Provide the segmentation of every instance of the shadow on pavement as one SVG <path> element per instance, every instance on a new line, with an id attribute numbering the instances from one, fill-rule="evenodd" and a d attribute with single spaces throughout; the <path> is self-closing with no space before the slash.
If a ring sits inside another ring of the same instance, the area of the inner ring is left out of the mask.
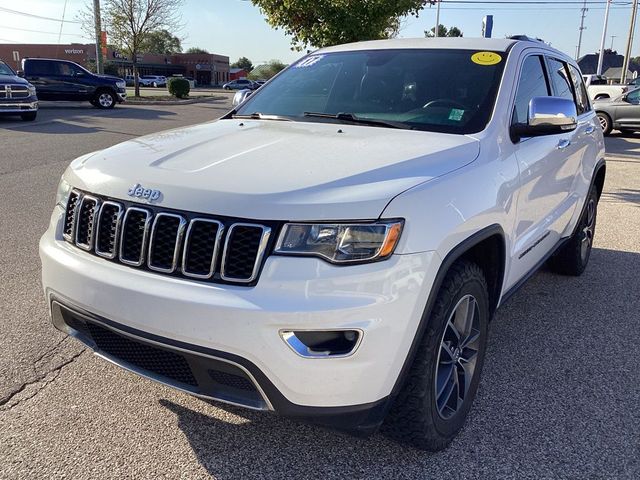
<path id="1" fill-rule="evenodd" d="M 543 269 L 500 309 L 491 325 L 488 353 L 479 394 L 464 429 L 447 450 L 432 454 L 401 446 L 379 434 L 363 439 L 282 418 L 275 415 L 214 404 L 223 410 L 215 418 L 163 399 L 159 403 L 177 415 L 178 423 L 202 466 L 215 478 L 461 478 L 457 466 L 473 469 L 471 478 L 631 478 L 634 467 L 625 460 L 627 454 L 638 447 L 637 433 L 640 428 L 640 393 L 636 328 L 640 323 L 640 253 L 594 248 L 588 268 L 580 278 L 555 275 Z"/>
<path id="2" fill-rule="evenodd" d="M 97 109 L 89 105 L 80 104 L 67 107 L 56 106 L 49 108 L 41 108 L 39 118 L 32 122 L 20 122 L 19 117 L 0 117 L 0 128 L 4 127 L 8 130 L 48 134 L 80 134 L 113 131 L 100 123 L 103 118 L 125 118 L 129 120 L 144 120 L 153 121 L 177 115 L 177 113 L 161 106 L 149 107 L 145 106 L 141 108 L 137 106 L 117 106 L 113 109 L 105 110 Z"/>
<path id="3" fill-rule="evenodd" d="M 627 202 L 640 206 L 640 189 L 632 189 L 625 188 L 610 192 L 603 192 L 601 201 L 610 202 L 610 201 Z"/>

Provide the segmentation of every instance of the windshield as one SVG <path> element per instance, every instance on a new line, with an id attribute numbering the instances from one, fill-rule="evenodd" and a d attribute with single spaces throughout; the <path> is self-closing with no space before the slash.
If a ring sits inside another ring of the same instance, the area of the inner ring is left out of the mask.
<path id="1" fill-rule="evenodd" d="M 15 75 L 15 74 L 11 68 L 3 62 L 0 61 L 0 75 Z"/>
<path id="2" fill-rule="evenodd" d="M 498 89 L 506 57 L 505 53 L 456 50 L 413 49 L 380 50 L 313 54 L 302 59 L 258 90 L 237 111 L 238 116 L 259 113 L 263 116 L 287 117 L 292 120 L 348 123 L 358 120 L 378 120 L 412 129 L 464 134 L 481 131 L 489 121 Z M 371 126 L 385 126 L 370 122 Z"/>

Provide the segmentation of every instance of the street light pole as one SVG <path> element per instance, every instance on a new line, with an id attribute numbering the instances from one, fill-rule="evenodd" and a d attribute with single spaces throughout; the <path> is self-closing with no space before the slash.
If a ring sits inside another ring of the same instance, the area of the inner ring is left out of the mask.
<path id="1" fill-rule="evenodd" d="M 101 34 L 102 30 L 101 25 L 100 0 L 93 0 L 94 14 L 95 39 L 96 47 L 96 71 L 99 75 L 103 73 L 103 63 L 101 43 Z"/>
<path id="2" fill-rule="evenodd" d="M 631 19 L 630 26 L 625 55 L 620 82 L 623 84 L 625 84 L 627 80 L 627 73 L 629 65 L 630 60 L 634 34 L 635 34 L 635 26 L 637 17 L 638 7 L 638 0 L 633 0 L 632 14 Z"/>
<path id="3" fill-rule="evenodd" d="M 439 37 L 440 11 L 440 6 L 441 0 L 437 0 L 436 19 L 435 33 L 435 37 Z"/>
<path id="4" fill-rule="evenodd" d="M 602 71 L 604 56 L 605 45 L 607 29 L 609 14 L 610 10 L 611 0 L 607 0 L 603 29 L 600 47 L 599 57 L 596 75 L 601 75 Z"/>
<path id="5" fill-rule="evenodd" d="M 586 0 L 584 0 L 583 7 L 581 10 L 581 21 L 579 29 L 579 36 L 578 43 L 576 51 L 576 61 L 578 61 L 580 57 L 581 46 L 582 44 L 583 32 L 586 28 L 585 26 L 584 28 L 584 23 L 586 15 L 586 13 L 588 10 L 586 6 Z"/>

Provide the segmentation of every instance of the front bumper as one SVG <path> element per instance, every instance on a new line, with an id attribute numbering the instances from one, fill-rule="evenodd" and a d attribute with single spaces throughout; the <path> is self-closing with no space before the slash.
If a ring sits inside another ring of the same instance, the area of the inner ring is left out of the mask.
<path id="1" fill-rule="evenodd" d="M 49 302 L 56 302 L 110 328 L 139 337 L 143 342 L 151 339 L 170 349 L 178 348 L 197 355 L 199 351 L 211 359 L 230 362 L 244 369 L 261 394 L 263 405 L 252 404 L 201 391 L 191 393 L 256 408 L 272 409 L 284 415 L 296 417 L 323 417 L 357 413 L 357 422 L 363 423 L 363 412 L 382 411 L 399 375 L 417 329 L 437 267 L 433 252 L 393 256 L 387 261 L 358 266 L 338 267 L 313 258 L 269 256 L 256 287 L 220 285 L 165 276 L 114 263 L 83 252 L 62 239 L 61 225 L 62 209 L 56 206 L 49 228 L 40 241 L 43 285 Z M 296 354 L 281 337 L 282 330 L 354 329 L 364 333 L 356 351 L 348 357 L 304 358 Z M 164 383 L 173 384 L 165 379 L 145 375 Z"/>
<path id="2" fill-rule="evenodd" d="M 8 113 L 13 114 L 18 114 L 25 113 L 34 112 L 38 111 L 38 103 L 37 99 L 27 98 L 17 101 L 5 101 L 7 100 L 0 101 L 0 113 L 4 114 Z"/>

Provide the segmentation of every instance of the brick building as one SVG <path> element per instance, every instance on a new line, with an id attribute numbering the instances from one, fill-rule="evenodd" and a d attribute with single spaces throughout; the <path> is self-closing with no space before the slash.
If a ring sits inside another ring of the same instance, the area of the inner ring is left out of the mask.
<path id="1" fill-rule="evenodd" d="M 140 75 L 181 75 L 192 78 L 200 85 L 220 85 L 229 81 L 229 57 L 216 54 L 181 54 L 167 55 L 145 54 L 138 55 L 138 67 Z M 20 60 L 27 57 L 54 58 L 74 61 L 86 68 L 91 68 L 95 61 L 95 46 L 91 44 L 68 44 L 64 45 L 50 44 L 0 44 L 0 58 L 13 67 L 19 70 Z M 133 69 L 131 59 L 115 50 L 108 49 L 105 59 L 122 77 L 132 74 Z"/>

